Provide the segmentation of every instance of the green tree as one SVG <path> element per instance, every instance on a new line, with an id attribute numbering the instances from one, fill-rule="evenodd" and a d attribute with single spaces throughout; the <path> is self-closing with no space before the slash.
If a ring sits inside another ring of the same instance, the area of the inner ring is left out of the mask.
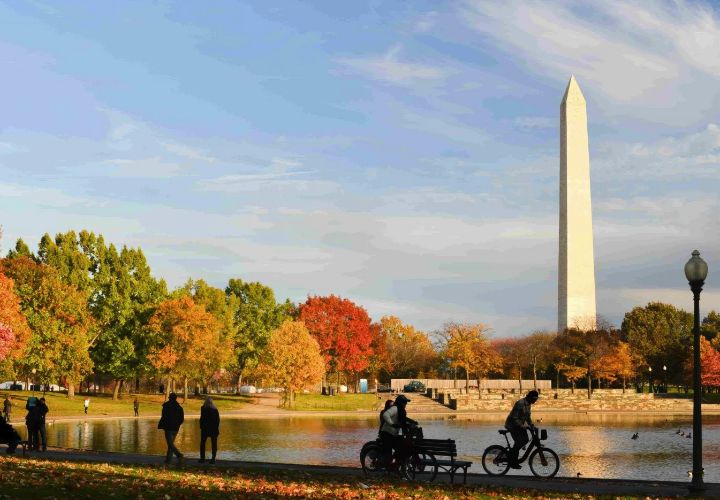
<path id="1" fill-rule="evenodd" d="M 273 290 L 269 287 L 258 282 L 245 282 L 240 279 L 230 279 L 225 291 L 228 298 L 234 300 L 235 314 L 235 331 L 233 341 L 233 348 L 238 388 L 242 383 L 242 377 L 245 370 L 252 368 L 257 364 L 260 356 L 267 345 L 271 332 L 277 328 L 289 317 L 292 310 L 292 304 L 288 301 L 282 304 L 277 304 Z"/>
<path id="2" fill-rule="evenodd" d="M 636 307 L 626 314 L 621 326 L 622 336 L 630 345 L 632 351 L 645 359 L 655 373 L 662 373 L 662 365 L 667 366 L 667 376 L 669 381 L 681 382 L 683 375 L 683 366 L 690 353 L 690 348 L 692 344 L 692 314 L 676 308 L 672 305 L 658 302 L 652 302 L 644 307 Z"/>
<path id="3" fill-rule="evenodd" d="M 720 332 L 720 314 L 713 310 L 708 313 L 708 315 L 702 320 L 701 329 L 701 334 L 709 341 L 711 341 L 717 337 Z"/>

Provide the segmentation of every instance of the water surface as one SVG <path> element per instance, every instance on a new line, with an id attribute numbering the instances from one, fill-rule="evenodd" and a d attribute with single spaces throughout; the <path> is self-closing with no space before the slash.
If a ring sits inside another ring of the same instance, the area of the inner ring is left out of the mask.
<path id="1" fill-rule="evenodd" d="M 561 456 L 560 475 L 589 477 L 670 480 L 688 481 L 687 473 L 692 467 L 692 440 L 677 434 L 678 430 L 688 434 L 693 426 L 690 417 L 563 414 L 545 417 L 538 425 L 548 429 L 549 437 L 547 444 Z M 377 431 L 377 418 L 328 418 L 306 417 L 271 419 L 242 419 L 222 418 L 218 459 L 228 459 L 275 462 L 359 466 L 359 450 L 363 443 L 374 438 Z M 57 422 L 48 427 L 48 444 L 64 447 L 163 455 L 165 451 L 164 439 L 155 419 L 115 419 L 65 422 Z M 483 472 L 479 462 L 483 451 L 489 444 L 504 443 L 504 438 L 497 433 L 502 423 L 496 416 L 471 418 L 423 418 L 421 423 L 426 437 L 456 439 L 460 455 L 476 462 L 471 472 Z M 720 416 L 709 416 L 704 419 L 704 451 L 705 481 L 720 482 Z M 190 457 L 198 457 L 199 423 L 197 418 L 187 418 L 177 438 L 178 447 Z M 635 431 L 640 435 L 636 441 L 630 438 Z M 528 474 L 527 467 L 519 473 Z"/>

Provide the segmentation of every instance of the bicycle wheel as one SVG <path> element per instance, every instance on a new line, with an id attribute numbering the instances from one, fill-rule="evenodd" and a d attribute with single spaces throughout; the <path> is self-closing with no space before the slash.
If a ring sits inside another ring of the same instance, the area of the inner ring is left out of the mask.
<path id="1" fill-rule="evenodd" d="M 504 475 L 509 470 L 509 465 L 507 449 L 505 447 L 498 445 L 492 445 L 485 449 L 482 458 L 482 465 L 487 474 L 492 475 Z"/>
<path id="2" fill-rule="evenodd" d="M 559 457 L 552 449 L 542 447 L 537 449 L 532 452 L 528 460 L 532 473 L 537 477 L 543 477 L 547 478 L 555 476 L 559 469 L 560 463 Z"/>
<path id="3" fill-rule="evenodd" d="M 413 481 L 432 482 L 436 478 L 438 470 L 438 465 L 437 460 L 433 454 L 428 452 L 418 452 L 420 453 L 415 453 L 408 458 L 405 469 L 406 476 L 409 480 Z"/>
<path id="4" fill-rule="evenodd" d="M 376 476 L 385 472 L 385 466 L 383 452 L 380 446 L 376 445 L 366 446 L 362 451 L 360 458 L 362 469 L 366 476 Z"/>

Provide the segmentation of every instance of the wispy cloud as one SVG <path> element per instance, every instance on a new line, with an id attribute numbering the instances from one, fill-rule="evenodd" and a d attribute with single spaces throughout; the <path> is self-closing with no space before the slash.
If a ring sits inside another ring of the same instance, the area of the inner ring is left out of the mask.
<path id="1" fill-rule="evenodd" d="M 695 124 L 706 115 L 709 102 L 716 102 L 720 97 L 717 79 L 720 74 L 720 50 L 708 49 L 720 47 L 720 24 L 716 13 L 698 2 L 599 2 L 592 5 L 592 13 L 577 2 L 562 1 L 553 3 L 512 0 L 502 3 L 471 0 L 466 2 L 462 10 L 463 17 L 473 29 L 494 40 L 497 47 L 523 62 L 528 71 L 563 83 L 571 73 L 577 74 L 582 85 L 593 89 L 594 101 L 601 102 L 600 111 L 612 115 L 627 116 L 677 125 Z"/>
<path id="2" fill-rule="evenodd" d="M 382 56 L 345 57 L 337 59 L 337 63 L 346 69 L 354 73 L 367 78 L 397 85 L 412 85 L 418 82 L 441 80 L 449 75 L 449 70 L 441 66 L 418 62 L 407 62 L 401 60 L 403 48 L 400 44 L 387 50 Z"/>

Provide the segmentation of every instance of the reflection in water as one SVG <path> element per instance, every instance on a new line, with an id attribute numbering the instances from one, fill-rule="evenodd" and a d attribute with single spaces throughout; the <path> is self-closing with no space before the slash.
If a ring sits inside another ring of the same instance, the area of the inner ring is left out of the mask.
<path id="1" fill-rule="evenodd" d="M 547 444 L 561 455 L 560 475 L 574 476 L 579 472 L 585 477 L 687 480 L 692 461 L 692 441 L 677 434 L 678 428 L 688 433 L 691 428 L 691 417 L 595 414 L 538 414 L 542 419 L 538 426 L 548 428 L 549 438 Z M 374 438 L 377 430 L 377 418 L 313 418 L 259 419 L 222 418 L 218 459 L 359 466 L 358 453 L 363 443 Z M 165 441 L 155 419 L 117 419 L 102 421 L 58 422 L 48 428 L 48 444 L 65 447 L 164 455 Z M 482 472 L 480 461 L 484 448 L 491 444 L 504 444 L 504 438 L 498 434 L 502 419 L 496 415 L 423 419 L 422 423 L 426 437 L 456 439 L 461 455 L 476 462 L 470 471 Z M 707 482 L 720 481 L 720 417 L 711 416 L 704 419 L 704 457 Z M 187 418 L 176 440 L 177 447 L 191 456 L 198 456 L 199 442 L 199 423 L 197 418 Z M 639 440 L 630 439 L 634 432 L 639 432 Z M 518 473 L 528 474 L 526 467 Z"/>

